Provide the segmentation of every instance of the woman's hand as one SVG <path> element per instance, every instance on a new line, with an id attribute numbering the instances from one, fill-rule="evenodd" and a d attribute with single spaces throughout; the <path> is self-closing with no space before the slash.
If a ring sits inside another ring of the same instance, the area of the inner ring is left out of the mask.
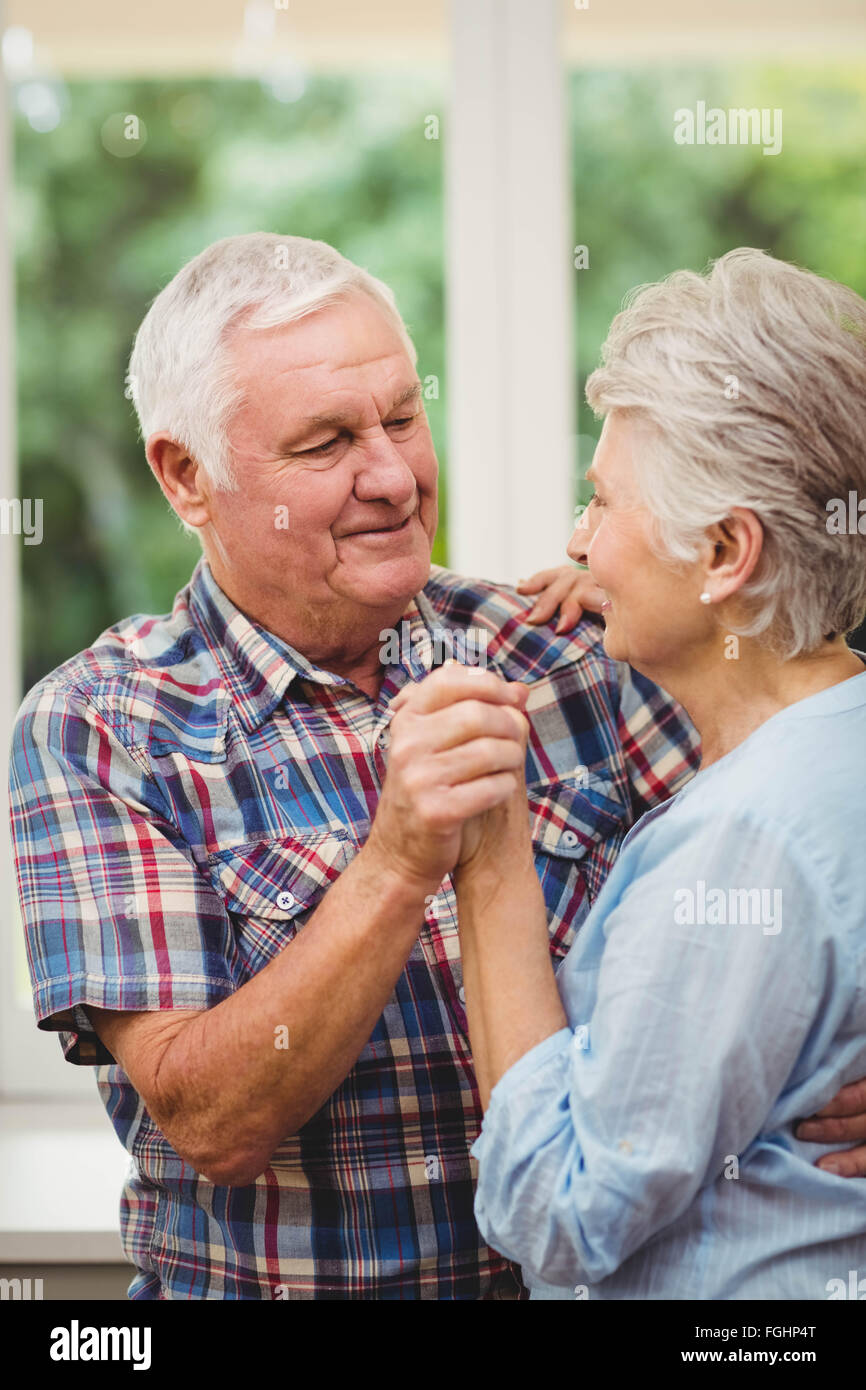
<path id="1" fill-rule="evenodd" d="M 535 625 L 549 623 L 556 611 L 561 610 L 555 631 L 558 635 L 574 629 L 585 611 L 598 613 L 606 595 L 595 583 L 587 570 L 568 564 L 537 572 L 528 579 L 519 581 L 516 587 L 518 593 L 537 596 L 534 606 L 524 620 Z"/>
<path id="2" fill-rule="evenodd" d="M 512 794 L 490 810 L 469 819 L 463 823 L 460 853 L 457 863 L 458 876 L 488 866 L 494 868 L 497 863 L 512 862 L 513 858 L 529 841 L 528 811 L 525 778 L 525 755 L 528 723 L 520 738 L 523 762 L 515 774 L 518 784 Z"/>

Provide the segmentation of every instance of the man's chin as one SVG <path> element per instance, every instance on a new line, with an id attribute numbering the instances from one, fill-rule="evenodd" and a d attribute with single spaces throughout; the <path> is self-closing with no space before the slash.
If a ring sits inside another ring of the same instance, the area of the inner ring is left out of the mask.
<path id="1" fill-rule="evenodd" d="M 341 586 L 342 590 L 364 606 L 376 608 L 390 606 L 399 602 L 406 604 L 427 584 L 430 572 L 430 552 L 416 552 L 387 557 L 362 565 L 347 567 Z"/>

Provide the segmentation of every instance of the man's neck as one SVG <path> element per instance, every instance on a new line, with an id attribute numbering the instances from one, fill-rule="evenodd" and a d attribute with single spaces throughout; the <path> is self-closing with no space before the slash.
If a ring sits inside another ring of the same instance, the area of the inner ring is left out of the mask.
<path id="1" fill-rule="evenodd" d="M 343 663 L 330 661 L 316 663 L 333 673 L 350 681 L 372 699 L 377 700 L 384 677 L 384 669 L 380 660 L 381 642 L 377 639 L 376 645 L 367 652 L 362 660 Z"/>
<path id="2" fill-rule="evenodd" d="M 398 627 L 406 608 L 411 601 L 411 597 L 396 607 L 371 615 L 369 609 L 356 616 L 350 628 L 341 625 L 341 631 L 335 631 L 334 625 L 322 624 L 311 627 L 299 638 L 293 625 L 290 629 L 278 623 L 262 623 L 306 658 L 311 664 L 351 682 L 375 700 L 378 696 L 384 674 L 381 656 L 383 644 L 381 633 Z"/>
<path id="3" fill-rule="evenodd" d="M 357 605 L 350 608 L 323 610 L 310 607 L 300 609 L 277 594 L 256 598 L 243 592 L 221 566 L 208 557 L 213 578 L 232 603 L 247 617 L 289 645 L 311 664 L 351 682 L 375 701 L 378 696 L 384 675 L 381 655 L 383 640 L 380 635 L 383 630 L 397 628 L 414 595 L 395 600 L 386 608 L 374 610 Z"/>

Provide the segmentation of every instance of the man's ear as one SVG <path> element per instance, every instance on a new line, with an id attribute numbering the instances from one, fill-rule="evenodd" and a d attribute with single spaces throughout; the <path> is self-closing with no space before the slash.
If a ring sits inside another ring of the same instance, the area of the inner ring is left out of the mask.
<path id="1" fill-rule="evenodd" d="M 712 592 L 714 601 L 719 602 L 737 595 L 753 574 L 760 558 L 764 537 L 763 527 L 754 512 L 746 508 L 735 507 L 725 520 L 708 529 L 708 543 L 713 550 L 706 572 L 706 588 Z"/>
<path id="2" fill-rule="evenodd" d="M 156 432 L 146 440 L 146 454 L 148 462 L 162 491 L 175 513 L 189 526 L 198 529 L 210 521 L 210 493 L 207 476 L 199 463 L 190 456 L 185 446 L 179 444 L 164 432 Z"/>

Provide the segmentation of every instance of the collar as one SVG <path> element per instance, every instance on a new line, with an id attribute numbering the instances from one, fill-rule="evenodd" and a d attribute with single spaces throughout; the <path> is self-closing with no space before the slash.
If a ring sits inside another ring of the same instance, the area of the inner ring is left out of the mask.
<path id="1" fill-rule="evenodd" d="M 262 726 L 284 699 L 292 681 L 299 677 L 325 686 L 354 688 L 349 680 L 308 661 L 299 651 L 243 614 L 218 585 L 204 557 L 198 563 L 189 583 L 189 610 L 219 668 L 224 683 L 245 729 L 250 733 Z M 473 660 L 473 653 L 453 649 L 454 640 L 460 641 L 459 631 L 444 621 L 425 591 L 419 592 L 408 604 L 396 628 L 382 631 L 383 666 L 393 671 L 395 686 L 421 679 L 450 655 Z M 502 665 L 495 657 L 487 656 L 488 665 Z"/>
<path id="2" fill-rule="evenodd" d="M 196 567 L 189 585 L 189 608 L 212 653 L 244 727 L 251 733 L 262 725 L 282 701 L 291 683 L 297 676 L 326 685 L 339 686 L 347 683 L 342 677 L 315 666 L 294 648 L 242 613 L 217 584 L 206 561 L 203 557 Z"/>

